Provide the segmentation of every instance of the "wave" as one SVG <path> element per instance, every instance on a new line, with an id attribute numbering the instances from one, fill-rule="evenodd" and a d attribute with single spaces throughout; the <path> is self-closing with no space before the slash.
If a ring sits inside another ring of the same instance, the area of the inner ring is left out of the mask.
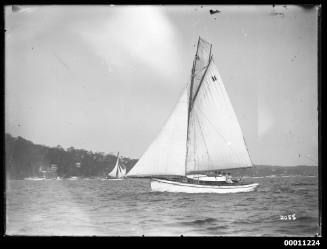
<path id="1" fill-rule="evenodd" d="M 273 193 L 293 193 L 297 191 L 289 186 L 282 186 L 276 185 L 274 186 L 273 186 L 271 190 L 272 190 Z"/>
<path id="2" fill-rule="evenodd" d="M 253 224 L 257 222 L 250 219 L 238 219 L 240 220 L 236 220 L 232 222 L 233 224 L 240 225 L 244 225 Z"/>
<path id="3" fill-rule="evenodd" d="M 10 190 L 7 195 L 8 205 L 8 217 L 14 222 L 8 223 L 9 231 L 18 231 L 22 228 L 27 228 L 25 234 L 42 234 L 67 235 L 82 223 L 88 225 L 97 225 L 99 229 L 90 229 L 90 235 L 101 236 L 105 232 L 107 236 L 122 235 L 132 236 L 140 233 L 158 236 L 162 234 L 176 235 L 181 234 L 227 236 L 290 236 L 294 234 L 298 236 L 312 236 L 316 232 L 319 219 L 318 211 L 317 182 L 315 178 L 271 178 L 257 177 L 261 184 L 257 191 L 252 193 L 240 193 L 231 195 L 191 194 L 152 192 L 148 181 L 129 180 L 125 181 L 85 181 L 79 180 L 69 183 L 53 184 L 47 181 L 38 183 L 30 181 L 15 181 L 9 182 Z M 296 221 L 280 221 L 280 215 L 286 215 L 296 213 Z M 70 226 L 63 230 L 59 228 L 67 223 L 67 218 Z M 45 188 L 39 188 L 45 184 L 49 185 Z M 83 220 L 75 219 L 76 215 Z M 32 221 L 28 217 L 33 217 Z"/>
<path id="4" fill-rule="evenodd" d="M 316 183 L 294 183 L 291 185 L 296 186 L 309 186 L 316 185 Z"/>
<path id="5" fill-rule="evenodd" d="M 227 229 L 229 227 L 226 225 L 217 225 L 219 226 L 215 226 L 206 228 L 206 230 L 213 231 L 224 229 Z"/>
<path id="6" fill-rule="evenodd" d="M 215 222 L 218 221 L 218 220 L 214 218 L 207 218 L 203 219 L 199 219 L 191 221 L 181 222 L 180 223 L 180 224 L 185 225 L 202 225 Z"/>
<path id="7" fill-rule="evenodd" d="M 264 176 L 244 176 L 241 178 L 264 178 Z"/>
<path id="8" fill-rule="evenodd" d="M 299 216 L 301 217 L 297 217 L 296 220 L 304 222 L 314 222 L 318 220 L 318 219 L 317 217 L 307 216 Z"/>

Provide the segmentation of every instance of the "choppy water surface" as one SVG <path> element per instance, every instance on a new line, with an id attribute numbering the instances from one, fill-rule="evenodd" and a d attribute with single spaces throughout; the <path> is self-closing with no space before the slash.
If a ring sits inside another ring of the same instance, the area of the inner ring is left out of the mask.
<path id="1" fill-rule="evenodd" d="M 18 235 L 87 235 L 110 236 L 177 236 L 181 235 L 200 236 L 313 236 L 319 231 L 318 224 L 318 177 L 280 177 L 250 178 L 245 180 L 260 183 L 259 187 L 255 192 L 234 194 L 196 194 L 151 192 L 149 179 L 131 179 L 119 181 L 98 180 L 46 180 L 40 181 L 18 180 L 11 180 L 7 182 L 6 202 L 6 233 Z M 284 215 L 295 214 L 296 220 L 281 220 L 280 216 Z"/>

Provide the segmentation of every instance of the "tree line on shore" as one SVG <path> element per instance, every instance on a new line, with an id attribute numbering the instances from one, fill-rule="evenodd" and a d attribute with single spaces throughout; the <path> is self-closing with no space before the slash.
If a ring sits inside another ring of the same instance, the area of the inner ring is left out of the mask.
<path id="1" fill-rule="evenodd" d="M 11 179 L 23 179 L 27 177 L 34 177 L 39 175 L 39 169 L 46 170 L 55 164 L 58 177 L 68 178 L 73 176 L 89 178 L 90 177 L 106 177 L 109 172 L 113 169 L 117 159 L 116 155 L 89 151 L 72 147 L 65 149 L 59 145 L 55 147 L 50 147 L 36 144 L 19 136 L 15 138 L 9 134 L 5 134 L 5 156 L 6 176 Z M 257 165 L 252 168 L 229 170 L 233 176 L 258 176 L 281 175 L 318 175 L 318 167 L 306 166 L 295 166 L 289 167 L 261 165 Z M 125 157 L 121 157 L 121 164 L 126 167 L 127 172 L 135 165 L 138 160 Z"/>
<path id="2" fill-rule="evenodd" d="M 19 136 L 18 137 L 14 137 L 9 134 L 5 134 L 5 154 L 6 176 L 12 179 L 23 179 L 27 177 L 33 177 L 38 176 L 40 169 L 46 170 L 55 165 L 57 169 L 57 175 L 60 177 L 66 178 L 74 176 L 83 177 L 105 177 L 113 168 L 116 162 L 117 156 L 112 154 L 106 154 L 102 152 L 94 152 L 72 147 L 65 149 L 60 146 L 52 147 L 36 144 Z M 132 159 L 125 157 L 121 157 L 121 163 L 126 167 L 127 172 L 134 166 L 138 159 Z"/>

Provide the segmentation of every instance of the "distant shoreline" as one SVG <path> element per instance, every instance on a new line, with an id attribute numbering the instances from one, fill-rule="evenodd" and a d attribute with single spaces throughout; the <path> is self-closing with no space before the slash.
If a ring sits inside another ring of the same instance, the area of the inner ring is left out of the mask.
<path id="1" fill-rule="evenodd" d="M 52 171 L 53 175 L 45 177 L 50 178 L 58 177 L 63 178 L 69 178 L 75 176 L 81 178 L 105 178 L 114 167 L 117 157 L 116 155 L 108 154 L 101 152 L 94 152 L 72 147 L 65 149 L 58 145 L 57 147 L 50 147 L 43 145 L 34 144 L 34 143 L 21 137 L 14 137 L 7 133 L 5 135 L 5 156 L 6 178 L 11 179 L 22 179 L 30 177 L 43 177 L 42 172 Z M 254 167 L 246 168 L 219 170 L 223 172 L 229 172 L 236 177 L 246 176 L 253 177 L 258 177 L 272 175 L 301 175 L 305 176 L 312 175 L 318 175 L 318 166 L 299 165 L 293 166 L 261 165 L 254 165 Z M 134 167 L 138 160 L 125 157 L 121 157 L 121 163 L 126 167 L 127 173 Z M 215 171 L 205 172 L 214 175 Z"/>

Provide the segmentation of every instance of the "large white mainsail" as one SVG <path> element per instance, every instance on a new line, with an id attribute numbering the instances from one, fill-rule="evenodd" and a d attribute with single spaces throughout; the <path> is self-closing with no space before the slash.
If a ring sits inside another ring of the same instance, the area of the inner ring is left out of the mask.
<path id="1" fill-rule="evenodd" d="M 207 68 L 199 89 L 198 93 L 192 101 L 192 107 L 189 118 L 188 141 L 187 145 L 188 149 L 187 158 L 187 172 L 207 171 L 210 170 L 249 167 L 252 165 L 244 140 L 242 132 L 235 113 L 225 88 L 218 71 L 214 63 L 213 59 L 211 59 Z"/>
<path id="2" fill-rule="evenodd" d="M 193 64 L 191 83 L 185 90 L 176 107 L 161 132 L 137 163 L 128 174 L 128 176 L 147 176 L 170 175 L 185 175 L 189 173 L 222 169 L 227 169 L 248 167 L 252 166 L 241 129 L 227 93 L 213 59 L 211 52 L 212 45 L 201 38 L 199 39 L 197 50 Z"/>
<path id="3" fill-rule="evenodd" d="M 128 172 L 128 176 L 140 176 L 163 175 L 185 175 L 186 144 L 187 134 L 188 99 L 188 88 L 186 87 L 174 110 L 159 134 L 134 167 Z"/>

